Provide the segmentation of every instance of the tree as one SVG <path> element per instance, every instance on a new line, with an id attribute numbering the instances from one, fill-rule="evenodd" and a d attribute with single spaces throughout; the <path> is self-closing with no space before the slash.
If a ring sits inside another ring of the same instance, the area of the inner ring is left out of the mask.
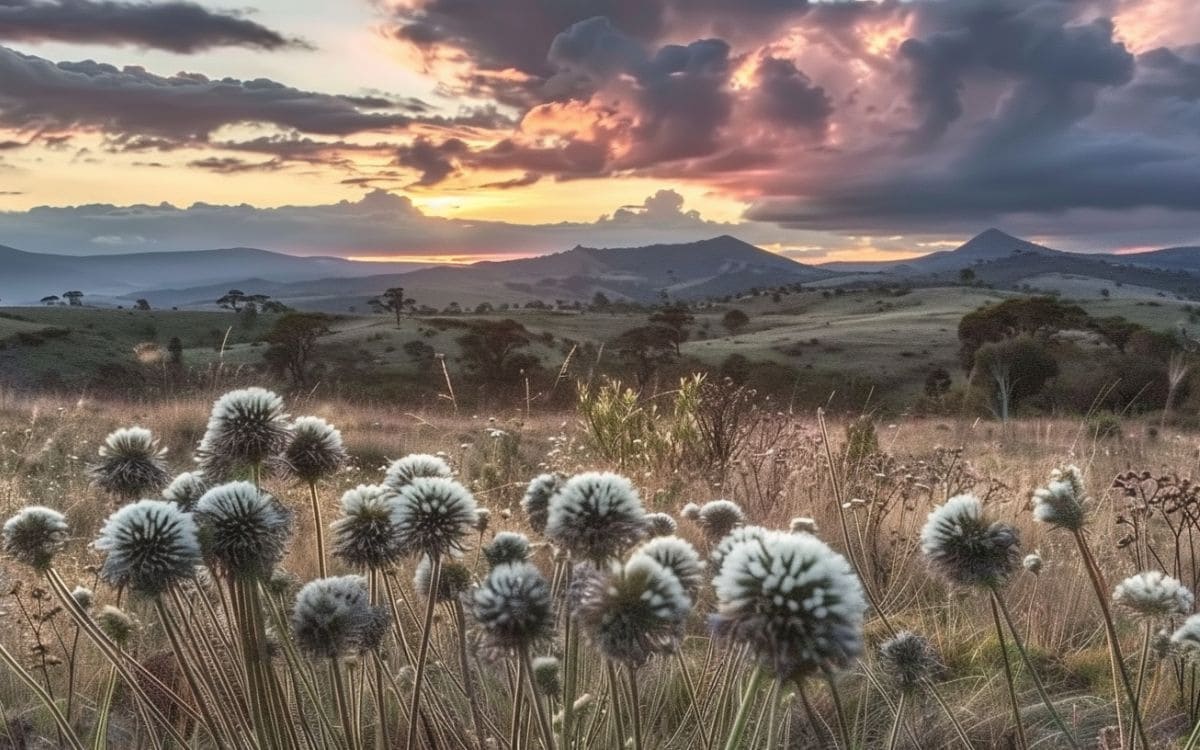
<path id="1" fill-rule="evenodd" d="M 51 306 L 55 305 L 59 303 L 60 299 L 57 295 L 50 295 L 43 297 L 40 301 L 43 305 Z"/>
<path id="2" fill-rule="evenodd" d="M 308 384 L 313 368 L 313 362 L 319 337 L 330 332 L 329 325 L 331 318 L 323 313 L 292 312 L 285 314 L 276 321 L 264 339 L 269 345 L 263 359 L 277 374 L 286 375 L 294 384 L 302 386 Z"/>
<path id="3" fill-rule="evenodd" d="M 594 295 L 592 300 L 591 307 L 596 310 L 601 311 L 606 310 L 611 307 L 611 300 L 601 291 L 597 291 Z"/>
<path id="4" fill-rule="evenodd" d="M 231 289 L 224 295 L 216 300 L 216 304 L 222 308 L 229 309 L 235 313 L 240 311 L 244 305 L 253 304 L 257 306 L 266 303 L 269 299 L 269 295 L 259 294 L 249 294 L 237 289 Z"/>
<path id="5" fill-rule="evenodd" d="M 168 344 L 169 363 L 174 366 L 181 366 L 183 362 L 183 354 L 184 348 L 179 337 L 176 336 L 171 338 Z"/>
<path id="6" fill-rule="evenodd" d="M 151 311 L 151 306 L 147 299 L 139 299 L 135 302 L 134 309 L 140 311 Z"/>
<path id="7" fill-rule="evenodd" d="M 676 355 L 680 354 L 680 345 L 687 340 L 689 333 L 687 329 L 694 321 L 694 317 L 684 303 L 674 303 L 663 306 L 649 316 L 649 322 L 671 330 L 671 339 Z"/>
<path id="8" fill-rule="evenodd" d="M 388 288 L 382 295 L 370 299 L 367 304 L 380 313 L 391 312 L 395 317 L 396 328 L 401 326 L 401 318 L 405 311 L 409 310 L 416 304 L 414 299 L 405 297 L 405 290 L 401 287 Z"/>
<path id="9" fill-rule="evenodd" d="M 649 325 L 626 330 L 609 343 L 625 361 L 633 366 L 635 376 L 639 387 L 645 386 L 661 366 L 674 360 L 677 350 L 677 331 L 669 326 L 661 325 Z"/>
<path id="10" fill-rule="evenodd" d="M 68 291 L 63 293 L 62 297 L 67 300 L 70 306 L 81 306 L 82 302 L 81 301 L 84 295 L 81 291 L 74 290 L 72 291 Z"/>
<path id="11" fill-rule="evenodd" d="M 1050 296 L 1010 299 L 995 305 L 983 307 L 964 315 L 959 324 L 958 337 L 961 343 L 960 358 L 964 370 L 970 370 L 974 364 L 976 351 L 987 342 L 997 342 L 1023 335 L 1033 336 L 1065 330 L 1086 328 L 1091 320 L 1083 308 L 1073 305 L 1065 305 Z"/>
<path id="12" fill-rule="evenodd" d="M 742 310 L 734 308 L 725 313 L 722 319 L 722 324 L 731 334 L 735 334 L 749 323 L 749 317 Z"/>
<path id="13" fill-rule="evenodd" d="M 972 377 L 972 381 L 981 381 L 990 389 L 992 400 L 991 409 L 996 417 L 1002 421 L 1007 421 L 1013 409 L 1022 400 L 1040 392 L 1047 381 L 1058 375 L 1058 364 L 1042 343 L 1030 337 L 1023 337 L 1005 341 L 988 343 L 977 349 Z"/>
<path id="14" fill-rule="evenodd" d="M 535 356 L 521 351 L 529 346 L 534 338 L 523 325 L 511 319 L 495 321 L 485 320 L 473 322 L 468 332 L 458 338 L 463 361 L 468 370 L 491 381 L 510 383 L 518 381 L 523 371 L 527 372 L 538 366 L 539 362 Z"/>
<path id="15" fill-rule="evenodd" d="M 959 278 L 960 282 L 966 285 L 972 285 L 976 280 L 976 274 L 974 270 L 970 268 L 962 268 L 959 273 Z"/>
<path id="16" fill-rule="evenodd" d="M 944 367 L 937 367 L 930 371 L 925 378 L 924 391 L 927 397 L 935 400 L 939 400 L 947 394 L 952 384 L 951 375 Z"/>

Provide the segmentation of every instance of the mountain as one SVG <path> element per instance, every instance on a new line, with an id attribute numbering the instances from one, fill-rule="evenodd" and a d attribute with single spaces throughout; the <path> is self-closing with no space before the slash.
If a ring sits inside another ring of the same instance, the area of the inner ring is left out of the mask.
<path id="1" fill-rule="evenodd" d="M 995 228 L 991 228 L 979 234 L 954 250 L 936 252 L 916 258 L 893 261 L 859 262 L 830 262 L 819 267 L 844 272 L 870 272 L 911 276 L 924 276 L 940 274 L 956 274 L 963 269 L 982 263 L 1010 258 L 1015 256 L 1060 257 L 1073 255 L 1018 238 Z"/>
<path id="2" fill-rule="evenodd" d="M 421 268 L 422 264 L 400 263 L 366 263 L 331 257 L 300 257 L 251 248 L 233 248 L 180 252 L 160 252 L 89 256 L 77 256 L 31 253 L 0 245 L 0 300 L 5 304 L 32 303 L 47 295 L 60 295 L 66 290 L 77 289 L 92 297 L 134 295 L 139 291 L 167 286 L 226 285 L 241 279 L 258 278 L 274 283 L 287 283 L 322 278 L 366 276 L 387 272 L 399 272 Z"/>
<path id="3" fill-rule="evenodd" d="M 1143 267 L 1182 271 L 1195 274 L 1200 274 L 1200 246 L 1191 246 L 1187 247 L 1174 247 L 1154 251 L 1108 256 L 1113 262 Z"/>

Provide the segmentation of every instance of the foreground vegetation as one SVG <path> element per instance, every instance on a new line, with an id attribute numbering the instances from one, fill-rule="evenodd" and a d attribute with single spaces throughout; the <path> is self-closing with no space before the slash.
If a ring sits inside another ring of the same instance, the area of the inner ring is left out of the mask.
<path id="1" fill-rule="evenodd" d="M 815 412 L 792 413 L 732 384 L 692 379 L 650 405 L 614 384 L 586 389 L 571 411 L 455 414 L 450 405 L 416 412 L 294 398 L 286 410 L 327 418 L 341 429 L 343 453 L 328 430 L 312 420 L 283 421 L 274 400 L 250 400 L 250 411 L 221 407 L 206 425 L 211 399 L 126 403 L 0 395 L 0 506 L 6 518 L 37 504 L 65 513 L 65 533 L 35 513 L 14 526 L 49 535 L 6 533 L 4 646 L 12 661 L 0 679 L 6 722 L 0 743 L 92 747 L 405 747 L 605 747 L 948 747 L 1183 746 L 1200 716 L 1194 661 L 1185 624 L 1200 570 L 1195 559 L 1197 435 L 1131 419 L 1104 435 L 1082 420 L 1016 420 L 1003 424 L 954 419 L 851 420 L 822 427 Z M 747 609 L 737 603 L 758 577 L 747 556 L 758 549 L 812 559 L 822 572 L 788 618 L 774 619 L 769 598 Z M 193 454 L 223 489 L 200 500 L 187 480 L 166 490 L 173 503 L 133 503 L 159 494 L 174 473 L 196 469 Z M 926 516 L 962 512 L 964 493 L 979 497 L 984 521 L 929 530 Z M 251 450 L 223 428 L 240 420 L 270 437 Z M 564 507 L 587 508 L 595 492 L 607 493 L 609 515 L 563 514 Z M 246 527 L 222 522 L 255 508 L 253 545 L 239 545 Z M 1114 605 L 1113 587 L 1146 570 L 1173 577 L 1132 582 Z M 186 543 L 166 550 L 150 544 L 165 529 Z M 110 431 L 136 424 L 152 430 L 107 440 Z M 630 478 L 637 500 L 620 479 L 585 474 L 608 469 Z M 1082 493 L 1070 472 L 1049 476 L 1067 463 L 1081 467 Z M 413 483 L 411 474 L 445 474 L 444 460 L 453 476 Z M 973 533 L 971 544 L 956 546 L 955 528 Z M 582 475 L 565 497 L 558 478 Z M 707 566 L 688 566 L 689 547 Z"/>

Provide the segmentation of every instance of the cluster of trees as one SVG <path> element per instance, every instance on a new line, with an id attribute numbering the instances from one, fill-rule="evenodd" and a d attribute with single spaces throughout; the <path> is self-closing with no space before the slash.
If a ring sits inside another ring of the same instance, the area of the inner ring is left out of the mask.
<path id="1" fill-rule="evenodd" d="M 81 306 L 84 293 L 78 290 L 65 291 L 61 296 L 55 295 L 49 295 L 41 298 L 40 302 L 44 305 L 51 306 L 63 304 L 70 306 Z"/>

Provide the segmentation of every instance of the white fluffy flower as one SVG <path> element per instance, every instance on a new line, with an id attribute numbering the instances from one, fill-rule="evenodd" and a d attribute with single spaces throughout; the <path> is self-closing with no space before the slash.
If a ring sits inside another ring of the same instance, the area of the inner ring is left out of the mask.
<path id="1" fill-rule="evenodd" d="M 95 548 L 107 554 L 100 570 L 101 577 L 115 587 L 129 587 L 134 593 L 149 597 L 158 596 L 180 581 L 189 579 L 201 559 L 197 528 L 191 515 L 180 510 L 176 504 L 161 500 L 144 500 L 122 507 L 108 518 L 94 543 Z"/>
<path id="2" fill-rule="evenodd" d="M 452 477 L 453 473 L 449 465 L 440 457 L 427 454 L 411 454 L 392 462 L 387 470 L 383 484 L 393 491 L 398 493 L 415 479 L 420 478 L 439 478 L 448 479 Z"/>
<path id="3" fill-rule="evenodd" d="M 1046 487 L 1038 489 L 1033 493 L 1034 505 L 1033 512 L 1036 519 L 1053 526 L 1073 531 L 1083 528 L 1086 517 L 1085 503 L 1086 492 L 1080 470 L 1073 466 L 1069 466 L 1052 472 L 1050 481 Z"/>
<path id="4" fill-rule="evenodd" d="M 200 528 L 202 549 L 207 559 L 233 577 L 243 579 L 266 579 L 282 558 L 292 529 L 292 513 L 270 495 L 247 482 L 234 482 L 215 487 L 204 494 L 197 504 L 194 514 Z"/>
<path id="5" fill-rule="evenodd" d="M 715 542 L 725 537 L 735 528 L 742 525 L 745 521 L 745 516 L 740 506 L 730 500 L 718 499 L 706 503 L 699 508 L 697 522 L 703 532 L 710 542 Z"/>
<path id="6" fill-rule="evenodd" d="M 391 564 L 402 555 L 400 534 L 394 519 L 395 495 L 384 485 L 360 485 L 343 493 L 341 500 L 342 516 L 331 524 L 332 536 L 332 554 L 352 567 L 363 569 L 381 569 Z"/>
<path id="7" fill-rule="evenodd" d="M 1156 619 L 1188 614 L 1194 606 L 1194 597 L 1191 591 L 1179 581 L 1158 571 L 1147 571 L 1129 577 L 1116 586 L 1113 593 L 1114 602 L 1139 618 Z"/>
<path id="8" fill-rule="evenodd" d="M 176 504 L 182 511 L 191 512 L 200 498 L 211 488 L 203 472 L 198 471 L 179 473 L 162 492 L 163 499 Z"/>
<path id="9" fill-rule="evenodd" d="M 257 387 L 227 392 L 214 403 L 205 433 L 197 449 L 197 459 L 208 477 L 215 479 L 225 479 L 238 470 L 250 466 L 260 466 L 275 457 L 284 449 L 289 437 L 289 429 L 282 399 L 276 393 Z"/>
<path id="10" fill-rule="evenodd" d="M 900 690 L 907 691 L 916 689 L 922 681 L 932 676 L 934 672 L 940 668 L 940 660 L 936 650 L 927 638 L 908 631 L 902 631 L 880 645 L 879 655 L 880 665 L 883 671 Z"/>
<path id="11" fill-rule="evenodd" d="M 545 534 L 557 544 L 580 558 L 598 563 L 616 558 L 645 534 L 645 514 L 638 494 L 629 480 L 622 476 L 606 472 L 592 472 L 573 476 L 551 500 Z"/>
<path id="12" fill-rule="evenodd" d="M 483 630 L 485 647 L 494 651 L 506 651 L 528 646 L 550 635 L 553 625 L 553 606 L 549 583 L 536 567 L 526 562 L 500 564 L 495 567 L 475 590 L 472 597 L 472 613 Z"/>
<path id="13" fill-rule="evenodd" d="M 1200 614 L 1192 614 L 1170 636 L 1169 643 L 1176 648 L 1183 654 L 1195 658 L 1200 652 Z"/>
<path id="14" fill-rule="evenodd" d="M 355 575 L 316 579 L 303 586 L 297 595 L 291 617 L 291 625 L 297 643 L 303 651 L 315 657 L 337 658 L 353 651 L 368 650 L 378 644 L 387 617 L 383 608 L 370 605 L 365 578 Z"/>
<path id="15" fill-rule="evenodd" d="M 42 506 L 27 506 L 6 521 L 3 528 L 4 551 L 18 561 L 40 571 L 46 570 L 52 566 L 54 558 L 66 545 L 69 527 L 64 516 L 58 511 Z"/>
<path id="16" fill-rule="evenodd" d="M 122 498 L 131 498 L 156 493 L 167 484 L 169 477 L 163 457 L 167 451 L 160 447 L 150 430 L 140 427 L 131 427 L 116 430 L 108 435 L 99 450 L 99 461 L 89 467 L 89 473 L 94 483 L 103 490 Z"/>
<path id="17" fill-rule="evenodd" d="M 472 532 L 476 518 L 476 503 L 472 494 L 455 480 L 438 477 L 416 477 L 404 486 L 396 496 L 393 515 L 400 546 L 407 553 L 424 553 L 439 556 L 460 548 L 463 537 Z"/>
<path id="18" fill-rule="evenodd" d="M 661 536 L 650 540 L 637 549 L 637 554 L 644 554 L 670 570 L 679 580 L 690 597 L 694 599 L 705 579 L 705 565 L 699 554 L 689 542 L 676 536 Z"/>
<path id="19" fill-rule="evenodd" d="M 994 586 L 1003 583 L 1013 574 L 1020 560 L 1018 531 L 1011 525 L 999 522 L 990 522 L 985 515 L 980 500 L 973 495 L 963 494 L 952 498 L 931 512 L 921 534 L 922 548 L 933 570 L 954 584 L 973 586 Z"/>
<path id="20" fill-rule="evenodd" d="M 341 433 L 326 421 L 318 417 L 307 416 L 298 418 L 291 424 L 289 440 L 280 459 L 285 470 L 292 475 L 308 483 L 314 483 L 335 473 L 345 463 L 347 456 Z"/>
<path id="21" fill-rule="evenodd" d="M 1025 570 L 1035 575 L 1039 575 L 1042 570 L 1044 564 L 1043 559 L 1038 552 L 1033 552 L 1025 556 L 1022 561 L 1022 565 Z"/>
<path id="22" fill-rule="evenodd" d="M 709 555 L 715 572 L 719 572 L 728 553 L 737 545 L 744 541 L 764 539 L 770 532 L 766 528 L 759 526 L 738 526 L 716 544 Z"/>
<path id="23" fill-rule="evenodd" d="M 545 531 L 551 499 L 562 487 L 566 480 L 564 476 L 558 473 L 546 473 L 534 478 L 527 487 L 521 502 L 521 508 L 525 512 L 531 529 L 539 534 Z"/>

